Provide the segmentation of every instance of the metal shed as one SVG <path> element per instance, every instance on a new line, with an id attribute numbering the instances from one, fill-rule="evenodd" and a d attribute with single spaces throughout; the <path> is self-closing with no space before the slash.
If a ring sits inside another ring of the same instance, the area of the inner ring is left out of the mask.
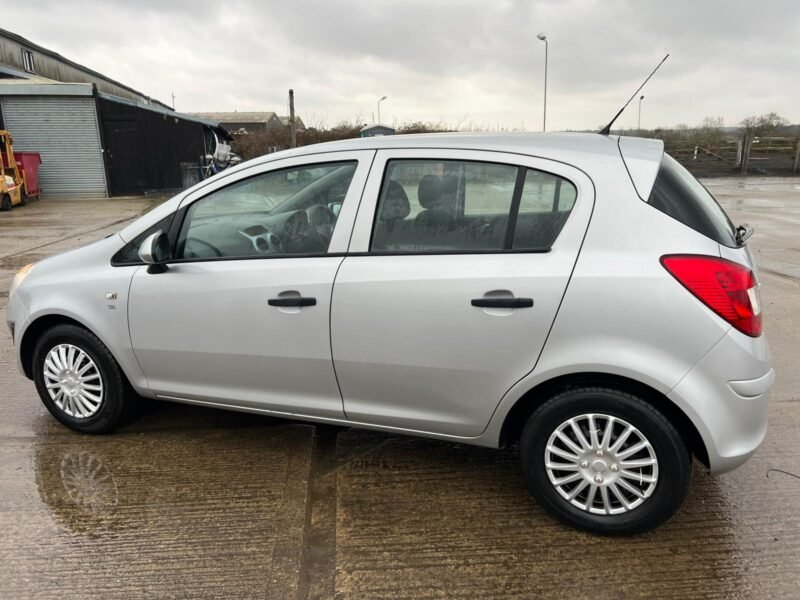
<path id="1" fill-rule="evenodd" d="M 181 164 L 199 166 L 201 157 L 213 153 L 216 147 L 216 139 L 228 140 L 231 136 L 216 123 L 196 117 L 164 109 L 157 106 L 143 106 L 136 103 L 100 93 L 97 99 L 97 112 L 103 136 L 109 193 L 113 196 L 139 194 L 154 190 L 174 190 L 183 187 Z"/>
<path id="2" fill-rule="evenodd" d="M 0 105 L 4 127 L 13 133 L 15 150 L 40 152 L 43 166 L 40 173 L 40 183 L 46 197 L 106 197 L 108 189 L 93 89 L 90 84 L 19 84 L 15 85 L 4 85 Z"/>
<path id="3" fill-rule="evenodd" d="M 177 112 L 157 104 L 143 105 L 130 100 L 98 92 L 93 84 L 56 82 L 41 78 L 0 80 L 0 128 L 8 129 L 13 136 L 16 150 L 40 152 L 42 160 L 39 181 L 45 198 L 100 198 L 157 191 L 173 191 L 182 187 L 182 163 L 198 165 L 205 154 L 213 154 L 218 140 L 230 140 L 230 135 L 215 122 Z"/>
<path id="4" fill-rule="evenodd" d="M 374 124 L 363 127 L 360 131 L 360 137 L 364 138 L 367 137 L 372 137 L 389 135 L 393 135 L 397 132 L 394 128 L 383 125 L 377 124 Z"/>

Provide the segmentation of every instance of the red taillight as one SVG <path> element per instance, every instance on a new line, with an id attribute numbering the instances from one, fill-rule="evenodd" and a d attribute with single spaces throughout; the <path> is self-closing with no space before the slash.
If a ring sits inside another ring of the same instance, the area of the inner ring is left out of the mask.
<path id="1" fill-rule="evenodd" d="M 661 258 L 662 265 L 687 289 L 707 306 L 741 332 L 752 337 L 758 337 L 762 332 L 761 308 L 758 284 L 752 271 L 741 265 L 724 259 L 707 256 L 693 255 L 668 255 Z"/>

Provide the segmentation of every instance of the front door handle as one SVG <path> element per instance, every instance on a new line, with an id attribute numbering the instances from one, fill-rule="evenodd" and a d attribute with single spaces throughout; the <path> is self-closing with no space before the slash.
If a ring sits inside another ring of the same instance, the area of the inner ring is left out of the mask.
<path id="1" fill-rule="evenodd" d="M 315 297 L 280 297 L 267 300 L 270 306 L 281 307 L 300 307 L 315 306 L 317 302 Z"/>
<path id="2" fill-rule="evenodd" d="M 471 300 L 471 305 L 476 307 L 485 308 L 508 308 L 512 309 L 521 308 L 532 308 L 534 303 L 532 298 L 514 297 L 484 297 Z"/>

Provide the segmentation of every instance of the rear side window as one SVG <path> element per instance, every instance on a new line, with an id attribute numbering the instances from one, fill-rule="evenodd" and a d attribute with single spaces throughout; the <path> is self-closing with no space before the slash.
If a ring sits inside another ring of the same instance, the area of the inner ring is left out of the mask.
<path id="1" fill-rule="evenodd" d="M 703 185 L 672 157 L 665 153 L 661 166 L 648 202 L 655 208 L 719 243 L 729 247 L 737 247 L 735 228 L 722 208 Z"/>
<path id="2" fill-rule="evenodd" d="M 576 190 L 572 183 L 555 175 L 512 165 L 471 161 L 411 159 L 389 161 L 379 198 L 371 245 L 371 252 L 410 253 L 435 253 L 523 251 L 548 251 L 561 230 L 575 202 Z"/>

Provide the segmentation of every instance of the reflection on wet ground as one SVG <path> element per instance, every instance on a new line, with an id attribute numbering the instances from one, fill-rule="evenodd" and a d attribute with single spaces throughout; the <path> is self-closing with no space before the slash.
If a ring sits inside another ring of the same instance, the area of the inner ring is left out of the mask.
<path id="1" fill-rule="evenodd" d="M 628 539 L 608 539 L 577 532 L 552 521 L 525 492 L 514 451 L 499 451 L 363 431 L 318 426 L 156 402 L 144 402 L 136 419 L 121 432 L 106 436 L 80 436 L 59 426 L 38 402 L 32 384 L 17 373 L 7 331 L 0 331 L 0 397 L 3 403 L 0 436 L 0 598 L 266 597 L 271 598 L 493 598 L 563 597 L 568 598 L 742 598 L 797 597 L 800 563 L 800 478 L 800 460 L 797 343 L 800 322 L 800 283 L 787 276 L 793 266 L 790 242 L 796 207 L 785 207 L 787 223 L 760 216 L 745 199 L 745 209 L 730 208 L 733 219 L 756 224 L 755 250 L 770 251 L 780 276 L 762 274 L 767 326 L 779 372 L 767 441 L 752 460 L 737 471 L 713 479 L 697 464 L 688 499 L 674 519 L 656 532 Z M 18 239 L 8 253 L 0 237 L 0 265 L 13 252 L 29 253 Z M 70 243 L 41 231 L 33 246 L 51 238 L 58 247 Z M 86 230 L 104 225 L 89 221 Z"/>
<path id="2" fill-rule="evenodd" d="M 128 431 L 108 437 L 90 437 L 54 431 L 29 443 L 7 443 L 2 446 L 4 495 L 16 499 L 13 506 L 6 505 L 0 516 L 4 536 L 2 597 L 19 598 L 36 591 L 55 592 L 71 597 L 118 597 L 174 595 L 182 597 L 200 597 L 205 595 L 290 597 L 295 594 L 301 556 L 313 428 L 258 419 L 252 422 L 240 416 L 221 424 L 217 416 L 190 409 L 189 424 L 171 429 L 186 418 L 159 410 L 159 428 Z"/>
<path id="3" fill-rule="evenodd" d="M 30 440 L 3 440 L 3 497 L 2 597 L 24 597 L 36 591 L 74 597 L 197 596 L 286 598 L 314 591 L 313 597 L 332 597 L 337 590 L 345 597 L 528 597 L 535 591 L 568 597 L 767 597 L 792 591 L 800 556 L 800 480 L 767 469 L 793 467 L 796 450 L 791 403 L 773 406 L 773 432 L 763 450 L 741 470 L 715 479 L 696 466 L 690 495 L 675 519 L 654 533 L 628 539 L 608 539 L 577 532 L 555 523 L 526 495 L 514 453 L 347 429 L 323 428 L 181 406 L 147 406 L 138 422 L 114 436 L 90 437 L 65 432 L 42 412 L 41 434 Z"/>

